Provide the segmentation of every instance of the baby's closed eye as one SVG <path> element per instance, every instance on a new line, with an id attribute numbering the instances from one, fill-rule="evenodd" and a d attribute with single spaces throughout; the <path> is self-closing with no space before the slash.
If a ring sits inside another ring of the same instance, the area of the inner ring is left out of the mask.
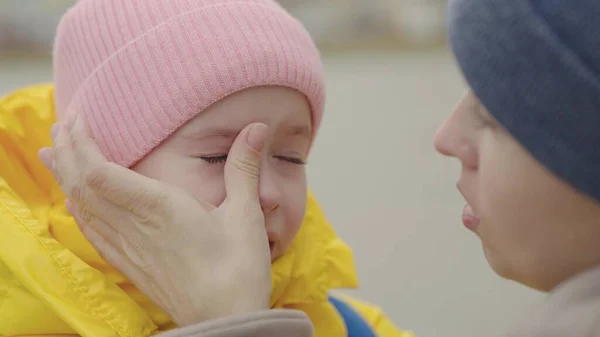
<path id="1" fill-rule="evenodd" d="M 199 158 L 205 161 L 209 164 L 224 164 L 227 159 L 227 154 L 223 155 L 219 155 L 201 156 Z M 273 158 L 286 162 L 293 164 L 300 165 L 305 165 L 305 161 L 298 156 L 290 156 L 274 155 Z"/>

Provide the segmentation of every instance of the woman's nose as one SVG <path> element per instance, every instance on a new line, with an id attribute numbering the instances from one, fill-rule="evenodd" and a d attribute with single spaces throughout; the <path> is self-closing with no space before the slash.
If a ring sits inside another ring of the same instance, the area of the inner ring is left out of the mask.
<path id="1" fill-rule="evenodd" d="M 436 151 L 443 155 L 458 158 L 465 168 L 473 169 L 477 169 L 478 163 L 478 148 L 476 132 L 471 126 L 472 122 L 465 118 L 464 111 L 455 110 L 449 118 L 445 120 L 436 133 L 434 140 L 434 144 Z"/>
<path id="2" fill-rule="evenodd" d="M 451 129 L 449 123 L 451 122 L 449 117 L 449 119 L 445 120 L 436 133 L 434 139 L 434 144 L 436 151 L 443 155 L 448 156 L 455 156 L 453 149 L 453 142 L 451 132 L 450 134 Z"/>
<path id="3" fill-rule="evenodd" d="M 464 160 L 463 156 L 468 156 L 471 151 L 474 147 L 474 141 L 473 131 L 471 126 L 473 123 L 469 116 L 471 116 L 470 109 L 473 109 L 473 95 L 468 91 L 459 101 L 457 105 L 450 115 L 442 124 L 435 135 L 434 144 L 436 151 L 443 155 L 457 158 Z"/>
<path id="4" fill-rule="evenodd" d="M 267 214 L 279 207 L 281 200 L 281 195 L 274 172 L 270 169 L 268 165 L 262 165 L 259 180 L 259 198 L 262 210 L 264 214 Z"/>

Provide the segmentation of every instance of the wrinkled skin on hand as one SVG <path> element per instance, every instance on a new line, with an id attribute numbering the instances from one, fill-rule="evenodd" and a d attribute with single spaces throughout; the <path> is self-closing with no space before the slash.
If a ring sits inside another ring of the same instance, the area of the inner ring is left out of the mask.
<path id="1" fill-rule="evenodd" d="M 117 268 L 133 282 L 136 286 L 170 315 L 176 324 L 184 326 L 224 316 L 267 309 L 271 287 L 270 254 L 264 219 L 258 196 L 258 181 L 260 169 L 260 154 L 268 131 L 266 125 L 257 123 L 249 125 L 239 134 L 230 151 L 225 168 L 226 200 L 217 208 L 191 196 L 179 188 L 148 178 L 128 169 L 107 161 L 89 135 L 84 119 L 79 117 L 69 125 L 58 125 L 53 129 L 54 147 L 40 150 L 40 158 L 51 171 L 68 199 L 67 204 L 82 232 L 105 260 Z"/>

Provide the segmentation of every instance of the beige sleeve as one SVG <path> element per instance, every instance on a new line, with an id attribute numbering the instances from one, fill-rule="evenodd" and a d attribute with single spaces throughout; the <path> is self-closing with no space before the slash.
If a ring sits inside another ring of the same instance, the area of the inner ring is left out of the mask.
<path id="1" fill-rule="evenodd" d="M 292 310 L 269 310 L 261 312 L 223 318 L 188 327 L 177 329 L 157 335 L 157 337 L 313 337 L 313 327 L 311 322 L 304 312 Z"/>
<path id="2" fill-rule="evenodd" d="M 537 306 L 527 312 L 513 330 L 507 337 L 600 337 L 600 267 L 581 274 L 566 282 L 550 293 L 548 297 Z"/>

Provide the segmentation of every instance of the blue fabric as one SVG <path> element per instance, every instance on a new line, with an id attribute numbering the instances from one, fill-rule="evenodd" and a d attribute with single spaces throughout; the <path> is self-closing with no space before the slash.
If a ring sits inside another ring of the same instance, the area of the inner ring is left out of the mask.
<path id="1" fill-rule="evenodd" d="M 450 45 L 467 82 L 484 106 L 513 137 L 549 170 L 582 192 L 600 201 L 600 0 L 448 0 L 448 29 Z"/>
<path id="2" fill-rule="evenodd" d="M 330 296 L 329 300 L 335 307 L 342 317 L 345 323 L 348 333 L 348 337 L 376 337 L 376 335 L 372 329 L 368 324 L 354 309 L 344 302 L 334 297 Z"/>

